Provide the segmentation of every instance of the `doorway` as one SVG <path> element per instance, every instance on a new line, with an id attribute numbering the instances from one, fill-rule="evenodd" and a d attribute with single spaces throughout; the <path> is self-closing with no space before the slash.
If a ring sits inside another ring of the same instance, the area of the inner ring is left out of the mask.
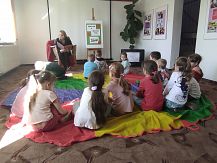
<path id="1" fill-rule="evenodd" d="M 188 56 L 193 53 L 195 53 L 196 41 L 197 31 L 199 15 L 200 5 L 200 1 L 202 0 L 184 0 L 183 10 L 182 21 L 181 39 L 180 42 L 180 49 L 179 56 L 187 57 Z"/>

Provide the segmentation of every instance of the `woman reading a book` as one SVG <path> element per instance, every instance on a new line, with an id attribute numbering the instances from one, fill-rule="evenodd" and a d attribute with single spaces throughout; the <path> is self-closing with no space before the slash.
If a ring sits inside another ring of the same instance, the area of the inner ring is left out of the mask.
<path id="1" fill-rule="evenodd" d="M 70 66 L 71 51 L 73 46 L 71 41 L 70 38 L 69 38 L 64 30 L 60 30 L 59 32 L 59 36 L 56 40 L 55 43 L 57 48 L 58 56 L 59 57 L 58 60 L 59 65 L 64 67 L 65 70 L 67 70 Z"/>

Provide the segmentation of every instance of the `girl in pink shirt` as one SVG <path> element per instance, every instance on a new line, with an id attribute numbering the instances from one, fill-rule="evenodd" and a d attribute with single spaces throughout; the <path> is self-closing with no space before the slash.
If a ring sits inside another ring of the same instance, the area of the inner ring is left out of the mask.
<path id="1" fill-rule="evenodd" d="M 134 104 L 131 92 L 130 86 L 124 78 L 123 76 L 124 70 L 124 68 L 122 64 L 118 62 L 114 63 L 112 63 L 109 68 L 109 74 L 112 79 L 107 87 L 108 93 L 110 94 L 111 92 L 112 96 L 111 99 L 112 107 L 118 115 L 125 114 L 123 113 L 128 113 L 133 111 Z"/>
<path id="2" fill-rule="evenodd" d="M 142 108 L 142 110 L 146 111 L 151 110 L 159 111 L 162 109 L 163 103 L 163 93 L 162 95 L 163 90 L 163 86 L 159 77 L 158 71 L 158 67 L 155 61 L 151 60 L 146 60 L 148 61 L 144 61 L 144 65 L 143 69 L 145 76 L 145 78 L 141 80 L 140 84 L 139 89 L 136 94 L 136 96 L 133 96 L 134 100 L 134 102 Z"/>
<path id="3" fill-rule="evenodd" d="M 40 131 L 49 131 L 54 129 L 59 122 L 62 122 L 66 120 L 70 117 L 70 112 L 66 112 L 68 111 L 62 109 L 60 103 L 59 103 L 56 95 L 53 91 L 54 85 L 54 83 L 56 79 L 55 75 L 47 71 L 44 71 L 40 72 L 36 78 L 37 78 L 38 83 L 38 87 L 35 91 L 35 92 L 30 98 L 29 106 L 29 110 L 25 112 L 24 113 L 24 117 L 22 117 L 27 119 L 23 120 L 25 123 L 31 125 L 35 131 L 39 132 Z"/>

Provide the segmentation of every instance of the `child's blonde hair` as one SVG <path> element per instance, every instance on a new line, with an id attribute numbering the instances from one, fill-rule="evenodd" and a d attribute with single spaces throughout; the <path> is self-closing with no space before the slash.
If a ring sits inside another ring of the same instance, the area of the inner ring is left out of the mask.
<path id="1" fill-rule="evenodd" d="M 122 64 L 118 62 L 116 62 L 112 63 L 109 67 L 109 69 L 111 73 L 112 77 L 118 78 L 119 79 L 119 83 L 118 83 L 123 89 L 123 94 L 127 95 L 127 97 L 130 93 L 130 89 L 131 90 L 129 85 L 127 81 L 125 80 L 123 76 L 124 70 L 124 68 Z"/>
<path id="2" fill-rule="evenodd" d="M 36 73 L 37 75 L 40 71 L 41 70 L 37 70 L 33 69 L 31 70 L 27 73 L 27 77 L 26 78 L 21 80 L 19 84 L 21 87 L 22 88 L 27 85 L 27 84 L 29 81 L 31 75 L 33 75 L 35 79 Z M 37 80 L 36 81 L 37 83 Z"/>

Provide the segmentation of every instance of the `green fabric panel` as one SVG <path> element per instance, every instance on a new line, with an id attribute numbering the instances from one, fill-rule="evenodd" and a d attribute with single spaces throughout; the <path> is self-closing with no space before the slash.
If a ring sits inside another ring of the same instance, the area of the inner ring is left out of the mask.
<path id="1" fill-rule="evenodd" d="M 213 107 L 213 106 L 209 99 L 202 95 L 200 99 L 192 101 L 191 102 L 197 105 L 196 109 L 192 110 L 186 107 L 181 110 L 174 112 L 165 107 L 164 111 L 165 111 L 174 116 L 180 116 L 180 119 L 189 121 L 190 122 L 195 122 L 199 120 L 204 119 L 208 117 L 212 114 L 211 111 Z"/>
<path id="2" fill-rule="evenodd" d="M 73 89 L 80 90 L 84 90 L 85 87 L 87 87 L 87 82 L 84 81 L 80 79 L 76 79 L 72 77 L 70 77 L 65 80 L 60 80 L 56 81 L 55 86 L 55 88 L 66 89 Z"/>

